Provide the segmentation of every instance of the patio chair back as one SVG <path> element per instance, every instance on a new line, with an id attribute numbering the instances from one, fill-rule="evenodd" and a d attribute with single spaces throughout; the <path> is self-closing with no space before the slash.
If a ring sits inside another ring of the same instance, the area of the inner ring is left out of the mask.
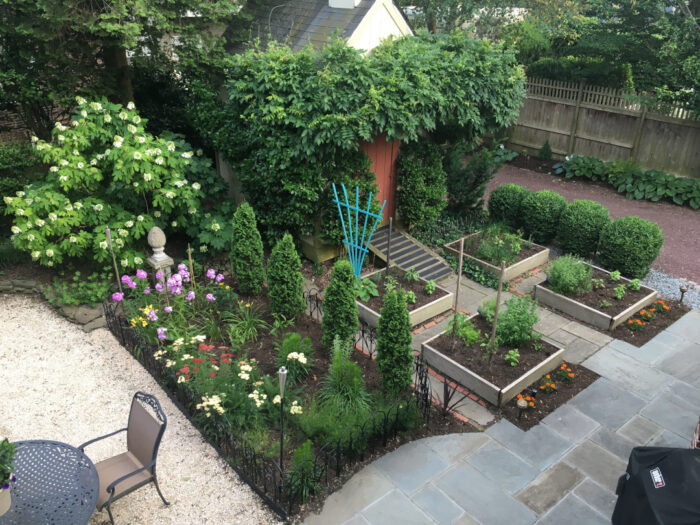
<path id="1" fill-rule="evenodd" d="M 139 461 L 143 465 L 147 465 L 156 458 L 159 445 L 167 424 L 167 419 L 158 401 L 154 396 L 142 392 L 138 392 L 133 396 L 128 423 L 127 438 L 127 448 Z M 155 465 L 151 470 L 151 472 L 155 469 Z"/>
<path id="2" fill-rule="evenodd" d="M 697 426 L 691 439 L 691 449 L 700 448 L 700 418 L 699 418 Z"/>

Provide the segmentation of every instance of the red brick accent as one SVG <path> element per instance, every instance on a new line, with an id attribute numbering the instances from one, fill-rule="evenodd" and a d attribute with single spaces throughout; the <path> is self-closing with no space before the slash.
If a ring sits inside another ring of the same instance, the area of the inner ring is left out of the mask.
<path id="1" fill-rule="evenodd" d="M 415 335 L 416 335 L 424 331 L 426 328 L 425 326 L 421 326 L 413 330 L 412 334 Z"/>
<path id="2" fill-rule="evenodd" d="M 470 312 L 462 308 L 460 308 L 460 311 L 461 313 L 469 315 L 470 313 Z"/>
<path id="3" fill-rule="evenodd" d="M 469 394 L 469 396 L 468 397 L 474 401 L 479 401 L 479 397 L 474 394 Z"/>
<path id="4" fill-rule="evenodd" d="M 434 321 L 430 321 L 424 325 L 424 328 L 427 329 L 432 327 L 436 325 L 436 322 Z"/>
<path id="5" fill-rule="evenodd" d="M 531 275 L 535 275 L 543 270 L 543 266 L 541 266 L 536 268 L 530 271 Z"/>
<path id="6" fill-rule="evenodd" d="M 509 291 L 514 294 L 521 296 L 526 296 L 526 294 L 517 290 L 513 289 L 515 288 L 510 288 Z"/>
<path id="7" fill-rule="evenodd" d="M 486 403 L 482 400 L 480 400 L 482 399 L 478 400 L 478 403 L 483 406 L 486 407 Z"/>

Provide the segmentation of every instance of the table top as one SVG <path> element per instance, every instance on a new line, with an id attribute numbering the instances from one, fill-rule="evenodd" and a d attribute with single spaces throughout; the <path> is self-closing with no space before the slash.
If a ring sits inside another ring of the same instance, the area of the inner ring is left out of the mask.
<path id="1" fill-rule="evenodd" d="M 12 503 L 8 512 L 0 518 L 0 525 L 87 524 L 95 508 L 99 489 L 99 481 L 97 471 L 91 460 L 81 451 L 70 445 L 55 441 L 34 440 L 15 442 L 16 450 L 13 473 L 17 479 L 11 488 Z"/>

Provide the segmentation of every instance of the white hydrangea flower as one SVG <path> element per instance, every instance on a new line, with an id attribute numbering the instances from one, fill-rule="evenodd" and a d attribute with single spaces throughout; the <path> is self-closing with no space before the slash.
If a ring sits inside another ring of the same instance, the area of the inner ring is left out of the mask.
<path id="1" fill-rule="evenodd" d="M 175 145 L 172 141 L 168 141 L 167 143 L 167 147 L 168 151 L 172 152 L 175 151 Z"/>
<path id="2" fill-rule="evenodd" d="M 19 216 L 24 216 L 25 213 L 23 209 L 19 208 L 21 209 L 17 209 L 15 213 Z"/>
<path id="3" fill-rule="evenodd" d="M 130 221 L 126 221 L 125 224 L 126 227 L 129 228 L 133 227 L 134 223 L 133 221 L 129 220 Z"/>
<path id="4" fill-rule="evenodd" d="M 91 206 L 94 210 L 95 211 L 99 212 L 103 210 L 103 205 L 100 203 L 96 204 Z"/>
<path id="5" fill-rule="evenodd" d="M 144 221 L 144 217 L 142 215 L 138 215 L 137 217 L 137 221 L 139 222 L 143 222 Z"/>
<path id="6" fill-rule="evenodd" d="M 47 249 L 45 252 L 48 257 L 53 257 L 54 253 L 55 252 L 51 249 Z"/>
<path id="7" fill-rule="evenodd" d="M 155 159 L 155 163 L 158 165 L 162 165 L 164 161 L 163 157 L 159 156 Z"/>
<path id="8" fill-rule="evenodd" d="M 179 188 L 185 185 L 185 182 L 181 180 L 178 180 L 174 182 L 174 185 Z"/>
<path id="9" fill-rule="evenodd" d="M 142 144 L 145 143 L 146 139 L 144 136 L 138 136 L 136 140 L 137 140 L 137 142 Z"/>
<path id="10" fill-rule="evenodd" d="M 56 166 L 51 166 L 50 169 L 51 172 L 58 172 L 59 168 Z"/>
<path id="11" fill-rule="evenodd" d="M 119 238 L 118 237 L 115 241 L 115 244 L 120 248 L 124 246 L 124 242 L 123 239 Z"/>
<path id="12" fill-rule="evenodd" d="M 56 220 L 57 220 L 58 217 L 56 213 L 49 213 L 49 218 L 52 222 Z"/>
<path id="13" fill-rule="evenodd" d="M 71 120 L 71 124 L 73 127 L 77 127 L 82 121 L 73 120 L 72 122 Z"/>
<path id="14" fill-rule="evenodd" d="M 161 216 L 161 212 L 156 210 L 157 211 L 154 211 L 153 215 L 155 216 L 153 217 L 160 218 Z"/>
<path id="15" fill-rule="evenodd" d="M 136 151 L 135 151 L 133 155 L 133 158 L 136 160 L 140 160 L 142 158 L 142 154 L 140 152 Z"/>
<path id="16" fill-rule="evenodd" d="M 72 152 L 73 155 L 75 156 L 79 156 L 80 154 L 81 153 L 77 150 L 75 148 Z"/>
<path id="17" fill-rule="evenodd" d="M 196 208 L 189 208 L 188 211 L 188 213 L 193 215 L 197 213 L 197 212 Z"/>
<path id="18" fill-rule="evenodd" d="M 109 148 L 105 150 L 104 155 L 104 156 L 108 156 L 111 152 L 111 148 L 110 150 Z"/>
<path id="19" fill-rule="evenodd" d="M 84 118 L 88 117 L 86 116 L 88 115 L 86 110 L 82 110 L 80 113 L 80 115 Z"/>
<path id="20" fill-rule="evenodd" d="M 112 119 L 111 115 L 109 114 L 105 114 L 104 117 L 104 119 L 106 123 L 110 123 Z"/>
<path id="21" fill-rule="evenodd" d="M 126 259 L 122 259 L 120 262 L 122 267 L 124 267 L 128 266 L 128 260 Z"/>
<path id="22" fill-rule="evenodd" d="M 124 111 L 121 111 L 118 115 L 121 120 L 126 120 L 128 118 L 128 114 Z"/>
<path id="23" fill-rule="evenodd" d="M 173 227 L 177 227 L 177 221 L 172 221 L 171 226 Z"/>
<path id="24" fill-rule="evenodd" d="M 175 197 L 175 193 L 171 191 L 167 191 L 165 194 L 166 198 L 173 199 Z"/>
<path id="25" fill-rule="evenodd" d="M 136 124 L 140 123 L 141 122 L 141 118 L 137 115 L 135 115 L 132 119 L 132 121 Z"/>
<path id="26" fill-rule="evenodd" d="M 90 161 L 90 165 L 92 166 L 96 166 L 97 164 L 97 159 L 93 159 Z"/>
<path id="27" fill-rule="evenodd" d="M 74 208 L 78 210 L 82 208 L 83 207 L 82 203 L 78 202 L 75 202 L 74 204 Z"/>
<path id="28" fill-rule="evenodd" d="M 36 144 L 36 149 L 40 151 L 44 149 L 45 149 L 45 144 L 38 144 L 37 146 Z"/>
<path id="29" fill-rule="evenodd" d="M 127 127 L 127 130 L 131 133 L 133 134 L 136 133 L 137 129 L 133 124 L 129 124 Z"/>
<path id="30" fill-rule="evenodd" d="M 161 149 L 159 148 L 155 148 L 155 152 L 157 155 L 161 155 L 162 153 Z"/>
<path id="31" fill-rule="evenodd" d="M 11 228 L 11 231 L 15 234 L 17 234 L 22 233 L 22 229 L 15 225 L 14 224 Z"/>
<path id="32" fill-rule="evenodd" d="M 196 190 L 200 190 L 201 186 L 199 183 L 196 182 L 192 184 L 192 188 Z"/>
<path id="33" fill-rule="evenodd" d="M 63 135 L 58 135 L 58 137 L 57 137 L 59 142 L 61 142 L 65 141 L 65 136 Z"/>
<path id="34" fill-rule="evenodd" d="M 38 142 L 39 140 L 40 139 L 36 136 L 32 136 L 31 138 L 31 142 L 34 143 Z"/>
<path id="35" fill-rule="evenodd" d="M 127 105 L 127 109 L 131 110 L 135 109 L 135 106 L 133 102 L 131 100 Z"/>
<path id="36" fill-rule="evenodd" d="M 106 250 L 108 248 L 108 244 L 107 241 L 101 241 L 99 244 L 100 248 L 103 248 L 101 249 Z"/>
<path id="37" fill-rule="evenodd" d="M 143 263 L 143 259 L 139 257 L 135 257 L 134 259 L 134 263 L 138 265 L 142 264 Z"/>
<path id="38" fill-rule="evenodd" d="M 113 144 L 113 146 L 117 148 L 121 148 L 123 144 L 123 142 L 119 141 L 115 141 Z"/>
<path id="39" fill-rule="evenodd" d="M 200 248 L 200 252 L 202 253 L 206 253 L 208 249 L 207 246 L 208 245 L 201 245 Z"/>
<path id="40" fill-rule="evenodd" d="M 43 227 L 45 225 L 45 221 L 41 219 L 36 219 L 35 222 L 36 225 L 40 227 Z"/>
<path id="41" fill-rule="evenodd" d="M 73 243 L 77 243 L 77 238 L 74 236 L 70 236 L 69 239 L 70 242 Z"/>
<path id="42" fill-rule="evenodd" d="M 62 166 L 66 166 L 69 165 L 69 161 L 65 159 L 62 159 L 60 162 L 60 163 Z"/>
<path id="43" fill-rule="evenodd" d="M 65 207 L 66 211 L 73 211 L 73 207 L 70 203 Z"/>
<path id="44" fill-rule="evenodd" d="M 91 102 L 90 105 L 91 108 L 97 111 L 101 111 L 103 109 L 101 104 L 97 102 Z"/>
<path id="45" fill-rule="evenodd" d="M 33 234 L 29 234 L 27 238 L 31 242 L 35 240 L 35 236 Z"/>
<path id="46" fill-rule="evenodd" d="M 134 188 L 138 188 L 139 187 L 139 183 L 138 182 L 134 182 L 133 185 Z"/>
<path id="47" fill-rule="evenodd" d="M 118 229 L 118 234 L 122 237 L 127 237 L 128 235 L 128 231 L 124 229 Z"/>
<path id="48" fill-rule="evenodd" d="M 52 267 L 54 263 L 52 262 L 54 261 L 48 261 L 47 264 L 47 266 Z"/>
<path id="49" fill-rule="evenodd" d="M 8 205 L 11 205 L 13 201 L 13 198 L 8 196 L 6 196 L 3 198 L 4 202 Z"/>
<path id="50" fill-rule="evenodd" d="M 219 231 L 221 227 L 220 226 L 217 222 L 213 222 L 211 226 L 211 229 L 216 232 L 217 231 Z"/>
<path id="51" fill-rule="evenodd" d="M 84 97 L 76 96 L 76 100 L 79 105 L 83 105 L 86 103 L 86 99 L 82 98 Z"/>
<path id="52" fill-rule="evenodd" d="M 181 154 L 181 157 L 188 159 L 192 157 L 193 153 L 191 152 L 185 152 Z"/>
<path id="53" fill-rule="evenodd" d="M 79 169 L 83 169 L 84 167 L 84 163 L 80 162 L 77 163 L 77 168 Z"/>
<path id="54" fill-rule="evenodd" d="M 40 252 L 38 251 L 34 251 L 30 253 L 33 260 L 37 260 L 40 256 Z"/>

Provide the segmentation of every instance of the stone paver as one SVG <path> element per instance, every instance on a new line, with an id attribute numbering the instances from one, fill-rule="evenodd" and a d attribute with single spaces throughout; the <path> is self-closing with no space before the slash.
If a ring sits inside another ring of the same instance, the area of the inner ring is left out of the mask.
<path id="1" fill-rule="evenodd" d="M 551 333 L 548 337 L 554 340 L 562 345 L 567 346 L 579 337 L 570 332 L 560 328 Z"/>
<path id="2" fill-rule="evenodd" d="M 639 444 L 635 443 L 621 435 L 603 426 L 594 433 L 589 439 L 615 455 L 623 461 L 627 461 L 631 451 L 635 446 L 639 446 Z"/>
<path id="3" fill-rule="evenodd" d="M 443 492 L 432 484 L 428 484 L 413 496 L 413 501 L 418 505 L 435 521 L 441 525 L 450 525 L 465 512 Z"/>
<path id="4" fill-rule="evenodd" d="M 624 462 L 616 456 L 589 440 L 586 440 L 572 451 L 564 457 L 564 461 L 580 470 L 592 479 L 608 490 L 614 491 L 619 477 L 626 470 L 626 462 Z"/>
<path id="5" fill-rule="evenodd" d="M 568 323 L 568 320 L 548 310 L 538 307 L 536 311 L 539 317 L 539 321 L 535 324 L 534 329 L 547 336 L 560 329 Z"/>
<path id="6" fill-rule="evenodd" d="M 645 404 L 644 400 L 620 388 L 607 379 L 601 378 L 574 397 L 570 403 L 583 413 L 614 430 L 616 430 L 634 416 Z"/>
<path id="7" fill-rule="evenodd" d="M 374 467 L 391 481 L 400 489 L 408 494 L 415 491 L 448 467 L 449 463 L 421 440 L 406 444 L 401 450 L 397 450 L 385 455 L 373 463 Z M 410 462 L 405 460 L 407 456 L 412 458 Z"/>
<path id="8" fill-rule="evenodd" d="M 590 418 L 572 406 L 565 404 L 560 407 L 543 419 L 542 423 L 548 426 L 572 442 L 576 443 L 581 441 L 587 436 L 600 426 L 596 421 Z"/>
<path id="9" fill-rule="evenodd" d="M 461 459 L 473 453 L 486 443 L 490 441 L 488 435 L 481 433 L 467 433 L 465 434 L 452 434 L 437 436 L 424 440 L 426 445 L 436 452 L 446 461 L 450 463 L 455 463 Z"/>
<path id="10" fill-rule="evenodd" d="M 490 442 L 469 457 L 468 463 L 477 469 L 488 478 L 497 483 L 500 488 L 512 494 L 516 492 L 522 488 L 539 474 L 539 470 L 521 459 L 495 442 Z"/>
<path id="11" fill-rule="evenodd" d="M 683 348 L 662 360 L 657 365 L 659 369 L 700 389 L 700 373 L 697 372 L 700 370 L 700 344 L 697 344 L 688 342 Z M 700 335 L 694 340 L 700 342 Z M 684 316 L 679 322 L 685 319 Z"/>
<path id="12" fill-rule="evenodd" d="M 651 420 L 668 430 L 682 436 L 691 436 L 698 420 L 698 406 L 695 406 L 669 392 L 665 392 L 643 409 L 641 414 Z"/>
<path id="13" fill-rule="evenodd" d="M 594 508 L 604 516 L 612 516 L 617 499 L 617 497 L 614 492 L 605 489 L 590 479 L 586 479 L 575 488 L 574 494 Z"/>
<path id="14" fill-rule="evenodd" d="M 559 462 L 544 472 L 531 483 L 516 495 L 516 499 L 525 504 L 539 515 L 543 514 L 561 499 L 585 477 L 580 471 L 565 463 Z"/>
<path id="15" fill-rule="evenodd" d="M 545 469 L 561 457 L 572 445 L 570 441 L 564 439 L 561 435 L 544 425 L 537 425 L 527 432 L 521 430 L 507 420 L 503 419 L 487 430 L 488 434 L 522 458 L 541 470 Z"/>
<path id="16" fill-rule="evenodd" d="M 664 430 L 660 435 L 651 440 L 648 444 L 648 446 L 665 447 L 688 448 L 690 443 L 690 438 L 685 436 L 685 438 L 667 430 Z"/>
<path id="17" fill-rule="evenodd" d="M 408 498 L 400 490 L 393 490 L 361 512 L 363 516 L 371 525 L 384 525 L 390 523 L 400 523 L 406 525 L 430 525 L 434 522 L 426 515 Z"/>
<path id="18" fill-rule="evenodd" d="M 564 357 L 565 361 L 575 364 L 580 364 L 593 355 L 601 348 L 598 345 L 580 337 L 576 337 L 573 341 L 566 346 Z"/>
<path id="19" fill-rule="evenodd" d="M 618 434 L 634 443 L 637 446 L 641 446 L 645 445 L 661 433 L 662 429 L 660 426 L 648 419 L 642 416 L 636 416 L 620 428 L 617 432 Z"/>
<path id="20" fill-rule="evenodd" d="M 577 525 L 609 525 L 610 519 L 603 516 L 576 496 L 570 493 L 563 499 L 542 519 L 538 523 L 542 525 L 561 525 L 567 523 L 574 523 Z"/>
<path id="21" fill-rule="evenodd" d="M 342 525 L 369 525 L 369 523 L 362 515 L 358 514 L 352 518 L 342 523 Z"/>
<path id="22" fill-rule="evenodd" d="M 492 422 L 495 418 L 494 414 L 482 405 L 458 392 L 452 399 L 451 403 L 455 403 L 459 400 L 458 404 L 453 406 L 455 411 L 465 417 L 469 420 L 483 427 Z M 442 403 L 444 393 L 443 382 L 436 377 L 430 375 L 429 379 L 432 387 L 432 395 L 438 402 Z"/>
<path id="23" fill-rule="evenodd" d="M 572 333 L 600 347 L 601 347 L 611 342 L 613 338 L 601 332 L 581 324 L 574 321 L 571 321 L 562 328 L 567 331 Z"/>

